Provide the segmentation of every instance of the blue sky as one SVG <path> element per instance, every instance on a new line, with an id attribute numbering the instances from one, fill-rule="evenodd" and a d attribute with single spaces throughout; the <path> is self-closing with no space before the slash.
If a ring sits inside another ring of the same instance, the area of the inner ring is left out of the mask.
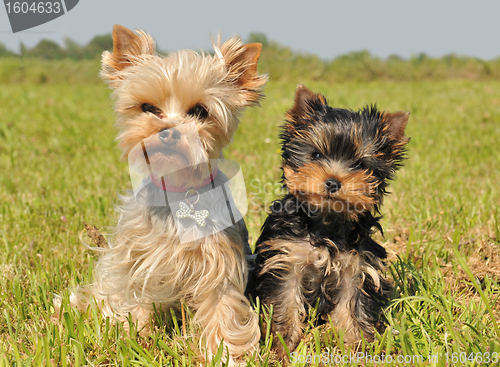
<path id="1" fill-rule="evenodd" d="M 12 50 L 18 51 L 21 42 L 30 47 L 34 46 L 42 38 L 52 39 L 62 44 L 64 38 L 69 37 L 83 45 L 99 34 L 110 33 L 114 23 L 122 24 L 130 28 L 144 29 L 150 32 L 162 50 L 175 50 L 183 48 L 200 49 L 211 49 L 210 36 L 222 32 L 223 39 L 238 33 L 245 39 L 252 32 L 265 33 L 270 40 L 274 40 L 295 50 L 316 54 L 327 60 L 352 51 L 367 50 L 375 55 L 383 57 L 395 54 L 406 58 L 424 52 L 431 56 L 440 56 L 452 53 L 488 59 L 500 57 L 500 1 L 426 0 L 415 1 L 395 0 L 347 0 L 341 1 L 311 0 L 291 1 L 255 0 L 251 1 L 223 0 L 198 1 L 106 0 L 81 0 L 75 8 L 63 16 L 43 25 L 15 34 L 11 31 L 5 8 L 0 9 L 0 41 Z"/>

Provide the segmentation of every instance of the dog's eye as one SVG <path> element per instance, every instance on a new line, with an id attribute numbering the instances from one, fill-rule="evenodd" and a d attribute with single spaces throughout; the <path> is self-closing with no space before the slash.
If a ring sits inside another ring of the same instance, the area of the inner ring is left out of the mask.
<path id="1" fill-rule="evenodd" d="M 209 114 L 208 113 L 207 109 L 204 106 L 197 104 L 188 111 L 188 115 L 202 119 L 203 119 L 207 118 Z"/>
<path id="2" fill-rule="evenodd" d="M 322 158 L 323 156 L 322 154 L 318 152 L 315 152 L 311 154 L 311 159 L 313 160 L 317 160 Z"/>
<path id="3" fill-rule="evenodd" d="M 153 114 L 159 117 L 162 115 L 162 111 L 157 107 L 153 105 L 147 103 L 143 103 L 145 104 L 142 104 L 141 108 L 143 112 L 148 112 Z"/>
<path id="4" fill-rule="evenodd" d="M 365 168 L 364 162 L 362 161 L 358 161 L 357 163 L 356 161 L 352 167 L 352 169 L 357 170 L 361 170 Z"/>

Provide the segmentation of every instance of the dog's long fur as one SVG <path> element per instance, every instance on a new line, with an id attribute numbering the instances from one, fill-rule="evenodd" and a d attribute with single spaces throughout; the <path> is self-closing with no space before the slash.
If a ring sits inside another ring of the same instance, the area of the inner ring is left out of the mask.
<path id="1" fill-rule="evenodd" d="M 104 315 L 117 318 L 124 323 L 130 313 L 140 328 L 148 327 L 154 304 L 163 311 L 179 307 L 181 299 L 196 312 L 194 321 L 203 326 L 208 350 L 215 352 L 223 337 L 230 350 L 251 351 L 256 345 L 260 336 L 256 316 L 250 309 L 244 294 L 248 272 L 244 242 L 247 237 L 245 225 L 241 220 L 237 225 L 196 241 L 181 243 L 175 240 L 174 234 L 179 230 L 194 231 L 206 230 L 186 224 L 186 228 L 177 229 L 169 206 L 148 207 L 138 204 L 133 194 L 121 197 L 122 204 L 118 209 L 120 218 L 113 237 L 112 247 L 105 249 L 94 270 L 95 283 L 72 294 L 71 303 L 81 309 L 86 309 L 89 301 L 86 293 L 96 298 L 98 305 L 104 300 L 102 310 Z M 225 198 L 220 190 L 212 190 L 211 186 L 198 190 L 203 199 L 197 205 L 208 210 L 212 215 L 207 227 L 225 226 L 221 221 L 232 221 L 225 216 L 227 212 Z M 220 172 L 214 180 L 215 188 L 228 181 Z M 170 193 L 169 200 L 178 201 L 184 200 L 184 193 Z M 163 196 L 162 191 L 151 184 L 146 188 L 154 195 Z"/>
<path id="2" fill-rule="evenodd" d="M 256 244 L 257 256 L 249 291 L 254 297 L 259 296 L 264 305 L 273 305 L 272 332 L 281 334 L 290 351 L 296 347 L 302 337 L 305 318 L 309 309 L 317 305 L 317 314 L 325 321 L 331 320 L 334 326 L 344 330 L 346 343 L 359 341 L 362 332 L 366 339 L 372 339 L 376 330 L 382 330 L 381 315 L 391 290 L 391 285 L 381 274 L 386 251 L 370 237 L 374 230 L 381 230 L 377 214 L 388 184 L 404 156 L 404 146 L 408 141 L 404 134 L 408 113 L 382 113 L 371 107 L 358 112 L 342 109 L 334 109 L 328 106 L 324 97 L 300 85 L 296 91 L 295 104 L 287 113 L 287 122 L 282 131 L 283 183 L 288 192 L 284 197 L 274 202 L 271 211 L 262 228 L 262 233 Z M 279 355 L 284 356 L 284 349 L 276 337 L 274 345 Z"/>
<path id="3" fill-rule="evenodd" d="M 79 288 L 71 294 L 71 304 L 83 310 L 95 298 L 104 315 L 124 322 L 130 314 L 140 327 L 147 329 L 154 306 L 163 311 L 179 307 L 181 300 L 195 312 L 194 321 L 203 329 L 201 341 L 203 351 L 205 345 L 209 356 L 215 354 L 222 339 L 229 352 L 225 357 L 232 364 L 245 354 L 252 352 L 257 348 L 260 335 L 258 320 L 244 294 L 248 276 L 247 255 L 249 251 L 247 231 L 243 220 L 227 227 L 227 197 L 214 188 L 228 182 L 223 172 L 219 172 L 211 183 L 198 189 L 201 200 L 196 204 L 197 208 L 209 210 L 210 214 L 206 227 L 199 228 L 186 218 L 175 226 L 173 215 L 176 207 L 146 205 L 138 202 L 132 191 L 124 195 L 118 208 L 119 218 L 108 248 L 99 250 L 102 254 L 94 269 L 95 283 Z M 169 155 L 154 151 L 146 160 L 158 163 L 160 168 L 179 170 L 168 176 L 171 184 L 186 188 L 196 187 L 206 178 L 195 170 L 180 170 L 191 162 L 199 162 L 200 157 L 206 161 L 220 158 L 222 150 L 230 141 L 239 123 L 239 115 L 245 107 L 255 105 L 262 97 L 261 90 L 267 78 L 257 73 L 256 68 L 261 48 L 259 44 L 243 45 L 237 36 L 222 44 L 214 45 L 215 56 L 184 50 L 161 57 L 156 54 L 154 42 L 149 35 L 141 31 L 137 34 L 119 25 L 113 29 L 114 50 L 103 54 L 101 75 L 111 86 L 116 103 L 118 139 L 123 159 L 127 158 L 134 147 L 156 134 L 190 123 L 195 124 L 201 148 L 179 141 L 177 149 Z M 161 202 L 166 194 L 150 181 L 144 188 L 145 194 L 158 199 L 146 202 Z M 184 201 L 185 192 L 169 192 L 168 202 Z M 196 240 L 180 243 L 178 231 L 192 234 Z M 202 230 L 209 231 L 210 235 L 196 236 Z M 60 306 L 60 299 L 56 299 L 56 314 Z"/>

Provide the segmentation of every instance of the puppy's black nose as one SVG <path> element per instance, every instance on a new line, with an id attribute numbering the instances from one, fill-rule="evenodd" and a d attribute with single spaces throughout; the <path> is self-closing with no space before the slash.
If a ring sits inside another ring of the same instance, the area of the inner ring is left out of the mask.
<path id="1" fill-rule="evenodd" d="M 328 178 L 325 182 L 325 186 L 328 191 L 329 192 L 333 194 L 334 193 L 340 190 L 341 186 L 342 186 L 340 182 L 340 181 L 337 180 L 332 178 Z"/>
<path id="2" fill-rule="evenodd" d="M 164 129 L 159 132 L 159 136 L 163 144 L 171 146 L 176 144 L 180 138 L 181 136 L 179 131 L 173 128 L 169 129 Z"/>

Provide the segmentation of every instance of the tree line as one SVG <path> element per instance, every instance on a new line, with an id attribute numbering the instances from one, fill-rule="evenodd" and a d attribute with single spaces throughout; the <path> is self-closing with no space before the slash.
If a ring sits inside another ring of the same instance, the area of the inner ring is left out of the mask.
<path id="1" fill-rule="evenodd" d="M 111 34 L 95 36 L 87 45 L 82 46 L 70 38 L 65 38 L 63 46 L 54 41 L 46 39 L 42 39 L 38 44 L 31 48 L 27 47 L 21 42 L 20 54 L 9 51 L 4 44 L 0 43 L 0 57 L 30 57 L 50 60 L 71 59 L 75 60 L 94 59 L 100 57 L 100 56 L 104 50 L 112 50 L 113 43 Z"/>
<path id="2" fill-rule="evenodd" d="M 386 58 L 377 57 L 364 50 L 341 55 L 331 60 L 324 60 L 313 54 L 295 52 L 290 48 L 268 39 L 263 33 L 252 33 L 245 42 L 262 42 L 263 48 L 259 64 L 260 71 L 268 73 L 272 80 L 294 80 L 300 83 L 310 80 L 318 80 L 328 82 L 336 82 L 348 80 L 368 81 L 381 79 L 388 80 L 416 80 L 461 79 L 475 80 L 500 78 L 500 57 L 493 60 L 482 60 L 477 58 L 452 54 L 437 58 L 430 57 L 424 53 L 417 54 L 408 59 L 393 55 Z M 0 70 L 0 81 L 17 83 L 24 81 L 57 82 L 72 78 L 76 81 L 86 81 L 97 73 L 100 56 L 104 50 L 112 50 L 113 44 L 111 34 L 95 36 L 87 45 L 80 45 L 67 37 L 62 46 L 54 41 L 43 39 L 36 46 L 29 48 L 22 44 L 20 53 L 14 53 L 0 43 Z M 28 61 L 30 68 L 26 67 Z M 333 43 L 330 47 L 336 47 Z"/>

